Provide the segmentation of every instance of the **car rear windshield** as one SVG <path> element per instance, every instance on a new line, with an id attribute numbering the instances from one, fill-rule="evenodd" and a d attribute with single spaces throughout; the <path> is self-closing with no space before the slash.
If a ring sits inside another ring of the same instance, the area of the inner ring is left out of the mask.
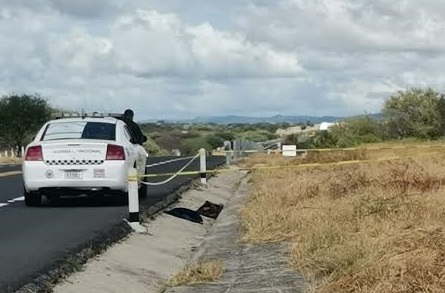
<path id="1" fill-rule="evenodd" d="M 48 140 L 78 139 L 88 139 L 111 140 L 115 140 L 115 124 L 109 123 L 99 122 L 95 122 L 79 121 L 77 122 L 61 122 L 49 124 L 46 129 L 41 140 L 47 141 Z"/>

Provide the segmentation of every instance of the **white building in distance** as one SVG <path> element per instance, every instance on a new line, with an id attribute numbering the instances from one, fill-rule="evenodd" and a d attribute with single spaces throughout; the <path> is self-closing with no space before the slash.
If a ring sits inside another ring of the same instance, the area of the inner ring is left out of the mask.
<path id="1" fill-rule="evenodd" d="M 335 123 L 323 122 L 322 122 L 319 127 L 319 130 L 329 130 L 329 128 L 333 126 L 334 124 L 335 126 Z"/>

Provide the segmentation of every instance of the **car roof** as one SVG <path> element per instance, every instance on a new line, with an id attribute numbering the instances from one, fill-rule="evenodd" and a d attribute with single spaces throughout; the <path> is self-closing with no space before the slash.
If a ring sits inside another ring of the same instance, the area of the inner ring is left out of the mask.
<path id="1" fill-rule="evenodd" d="M 86 118 L 78 117 L 75 117 L 71 118 L 61 118 L 55 119 L 48 121 L 48 123 L 53 124 L 57 123 L 76 122 L 98 122 L 116 124 L 121 119 L 119 119 L 112 117 L 84 117 Z"/>

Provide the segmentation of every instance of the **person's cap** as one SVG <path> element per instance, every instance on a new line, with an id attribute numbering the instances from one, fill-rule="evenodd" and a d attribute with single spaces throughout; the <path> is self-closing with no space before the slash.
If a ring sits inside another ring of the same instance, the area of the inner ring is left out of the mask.
<path id="1" fill-rule="evenodd" d="M 127 109 L 126 111 L 125 109 L 124 116 L 129 116 L 133 117 L 134 116 L 134 112 L 130 109 Z"/>

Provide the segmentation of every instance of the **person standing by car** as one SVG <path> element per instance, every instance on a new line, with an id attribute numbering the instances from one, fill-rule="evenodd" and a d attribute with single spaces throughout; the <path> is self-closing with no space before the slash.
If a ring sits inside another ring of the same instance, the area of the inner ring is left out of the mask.
<path id="1" fill-rule="evenodd" d="M 133 120 L 134 116 L 134 112 L 130 109 L 128 109 L 124 111 L 122 118 L 122 119 L 129 127 L 136 140 L 137 143 L 141 145 L 144 143 L 144 139 L 145 137 L 142 132 L 139 125 Z"/>

